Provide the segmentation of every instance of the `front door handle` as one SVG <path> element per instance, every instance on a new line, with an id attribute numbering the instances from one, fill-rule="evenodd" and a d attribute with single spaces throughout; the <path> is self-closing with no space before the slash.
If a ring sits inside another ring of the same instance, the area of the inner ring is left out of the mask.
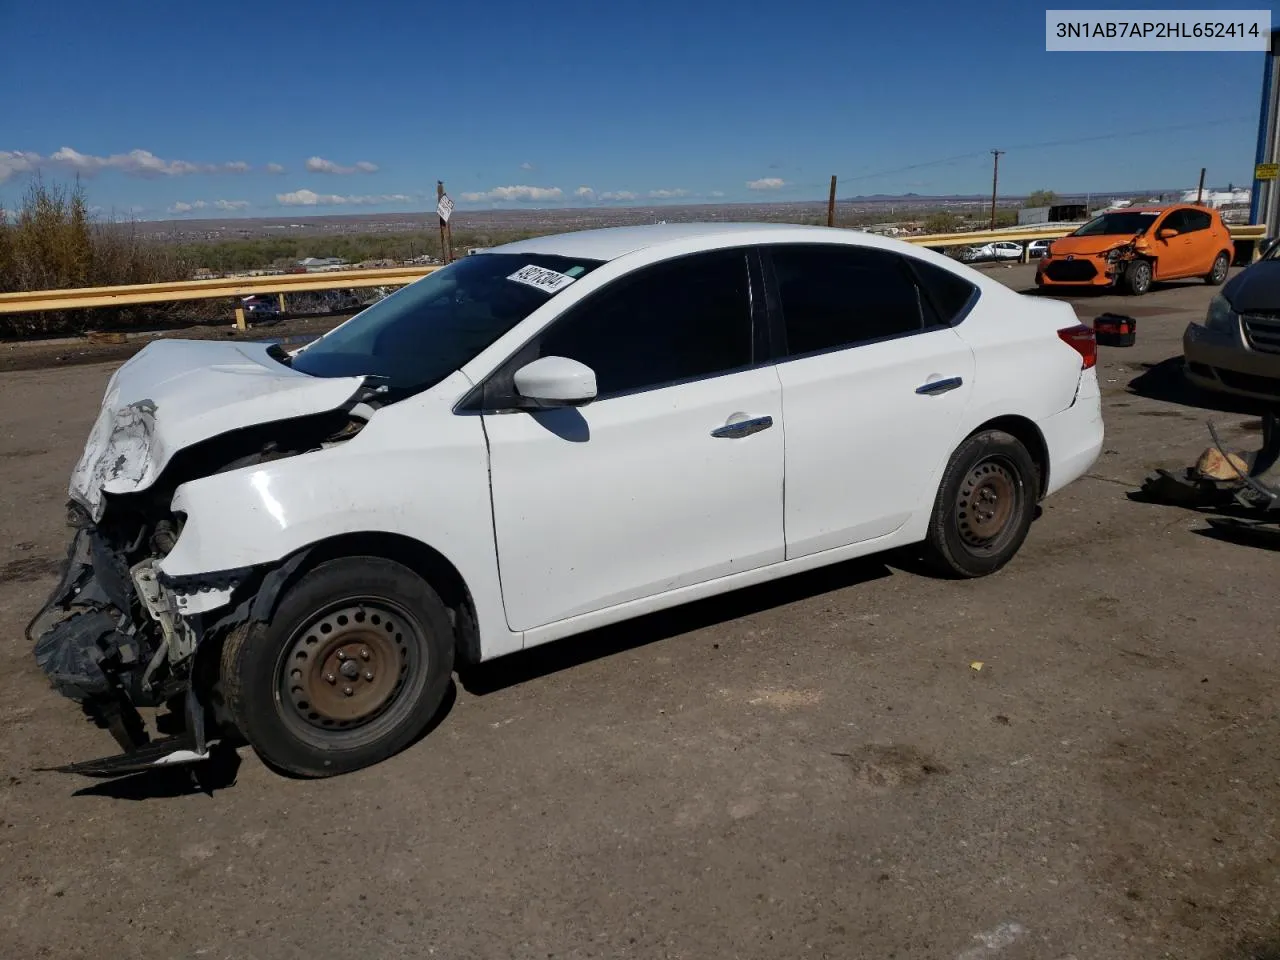
<path id="1" fill-rule="evenodd" d="M 932 395 L 941 394 L 961 387 L 963 382 L 960 376 L 931 381 L 916 388 L 915 393 L 923 395 Z"/>
<path id="2" fill-rule="evenodd" d="M 770 415 L 755 418 L 740 420 L 726 424 L 711 431 L 711 436 L 717 438 L 742 438 L 769 428 L 773 425 L 773 419 Z"/>

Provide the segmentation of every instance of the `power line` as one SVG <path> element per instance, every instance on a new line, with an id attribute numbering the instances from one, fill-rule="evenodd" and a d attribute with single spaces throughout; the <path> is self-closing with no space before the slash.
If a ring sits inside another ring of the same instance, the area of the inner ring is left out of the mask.
<path id="1" fill-rule="evenodd" d="M 1016 145 L 1006 148 L 1011 151 L 1026 151 L 1155 134 L 1247 122 L 1252 123 L 1254 118 L 1242 116 L 1147 128 L 1139 130 L 1130 130 L 1059 140 Z M 982 150 L 903 166 L 871 173 L 855 175 L 838 175 L 841 182 L 855 181 L 882 177 L 954 162 L 988 156 L 990 151 Z"/>

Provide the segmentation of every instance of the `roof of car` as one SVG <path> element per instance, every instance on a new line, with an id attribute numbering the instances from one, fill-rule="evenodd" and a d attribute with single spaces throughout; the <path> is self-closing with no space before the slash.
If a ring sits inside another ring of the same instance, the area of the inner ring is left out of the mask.
<path id="1" fill-rule="evenodd" d="M 484 253 L 532 253 L 600 260 L 612 260 L 644 248 L 682 240 L 731 236 L 739 237 L 744 243 L 754 240 L 766 241 L 780 234 L 824 236 L 830 238 L 833 232 L 847 234 L 853 231 L 835 231 L 831 228 L 777 223 L 715 223 L 699 222 L 604 228 L 539 237 L 491 248 Z M 881 238 L 871 234 L 857 233 L 858 238 L 872 245 L 885 245 Z"/>

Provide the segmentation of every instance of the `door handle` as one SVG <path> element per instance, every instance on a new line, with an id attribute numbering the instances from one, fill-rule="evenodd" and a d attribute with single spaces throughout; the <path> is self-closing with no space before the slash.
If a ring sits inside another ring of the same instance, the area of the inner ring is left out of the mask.
<path id="1" fill-rule="evenodd" d="M 916 388 L 915 393 L 923 395 L 932 395 L 941 394 L 961 387 L 963 382 L 959 376 L 936 380 L 924 384 Z"/>
<path id="2" fill-rule="evenodd" d="M 773 419 L 770 415 L 756 418 L 748 419 L 728 423 L 711 431 L 711 436 L 717 438 L 742 438 L 769 428 L 773 425 Z"/>

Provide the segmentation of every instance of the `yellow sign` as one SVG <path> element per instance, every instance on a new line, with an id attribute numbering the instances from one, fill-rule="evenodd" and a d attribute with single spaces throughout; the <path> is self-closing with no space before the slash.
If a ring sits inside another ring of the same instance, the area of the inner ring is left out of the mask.
<path id="1" fill-rule="evenodd" d="M 1276 180 L 1280 174 L 1280 163 L 1260 163 L 1255 166 L 1255 179 L 1260 180 Z"/>

